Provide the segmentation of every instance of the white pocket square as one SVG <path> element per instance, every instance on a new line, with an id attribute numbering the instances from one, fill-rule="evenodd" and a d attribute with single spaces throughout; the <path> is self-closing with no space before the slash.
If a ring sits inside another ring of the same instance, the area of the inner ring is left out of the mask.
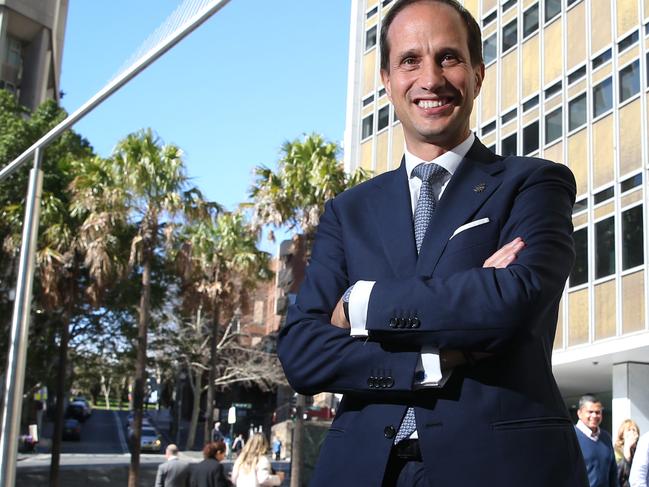
<path id="1" fill-rule="evenodd" d="M 450 240 L 451 239 L 460 233 L 468 229 L 481 225 L 485 224 L 490 222 L 490 218 L 486 217 L 484 218 L 467 223 L 457 228 L 454 232 L 449 239 Z"/>

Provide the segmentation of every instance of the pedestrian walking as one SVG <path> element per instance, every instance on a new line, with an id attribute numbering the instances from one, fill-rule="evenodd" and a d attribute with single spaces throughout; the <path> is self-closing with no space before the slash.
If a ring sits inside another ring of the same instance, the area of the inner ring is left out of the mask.
<path id="1" fill-rule="evenodd" d="M 232 475 L 232 479 L 236 487 L 241 487 L 280 486 L 284 479 L 284 472 L 273 473 L 272 467 L 270 462 L 266 455 L 269 448 L 268 442 L 264 435 L 260 433 L 255 433 L 246 444 L 234 464 Z"/>
<path id="2" fill-rule="evenodd" d="M 615 442 L 614 447 L 617 466 L 619 487 L 630 487 L 629 477 L 634 456 L 639 437 L 639 427 L 632 419 L 626 419 L 619 427 Z"/>
<path id="3" fill-rule="evenodd" d="M 189 465 L 187 462 L 180 460 L 178 456 L 179 452 L 178 447 L 174 444 L 169 444 L 166 449 L 165 453 L 166 461 L 159 465 L 157 472 L 155 483 L 155 487 L 187 487 L 189 480 Z"/>

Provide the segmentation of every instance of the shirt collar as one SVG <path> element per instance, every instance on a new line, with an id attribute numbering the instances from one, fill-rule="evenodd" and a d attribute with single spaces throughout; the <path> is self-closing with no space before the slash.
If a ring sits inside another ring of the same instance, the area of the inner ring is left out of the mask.
<path id="1" fill-rule="evenodd" d="M 421 163 L 427 163 L 434 162 L 447 170 L 450 174 L 452 176 L 467 153 L 475 141 L 475 136 L 473 132 L 470 132 L 469 136 L 461 143 L 457 146 L 441 155 L 431 161 L 426 161 L 409 152 L 407 148 L 405 150 L 405 161 L 407 174 L 411 177 L 412 170 Z"/>
<path id="2" fill-rule="evenodd" d="M 580 420 L 578 420 L 576 426 L 576 427 L 590 439 L 596 442 L 599 438 L 600 432 L 599 426 L 595 432 L 594 432 L 585 424 Z"/>

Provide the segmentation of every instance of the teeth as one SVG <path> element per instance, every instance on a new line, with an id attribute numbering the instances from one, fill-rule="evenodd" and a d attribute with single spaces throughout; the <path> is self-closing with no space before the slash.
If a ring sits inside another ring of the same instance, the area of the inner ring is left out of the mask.
<path id="1" fill-rule="evenodd" d="M 443 99 L 438 99 L 440 100 L 421 100 L 418 102 L 418 106 L 425 109 L 434 108 L 441 106 L 445 103 Z"/>

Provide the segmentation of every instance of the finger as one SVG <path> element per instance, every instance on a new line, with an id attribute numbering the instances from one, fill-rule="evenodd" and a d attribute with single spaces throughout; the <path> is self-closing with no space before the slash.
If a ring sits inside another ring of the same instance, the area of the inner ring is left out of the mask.
<path id="1" fill-rule="evenodd" d="M 501 248 L 488 258 L 483 265 L 483 267 L 491 267 L 502 268 L 507 266 L 514 260 L 516 256 L 525 246 L 524 241 L 519 237 L 518 237 Z"/>

